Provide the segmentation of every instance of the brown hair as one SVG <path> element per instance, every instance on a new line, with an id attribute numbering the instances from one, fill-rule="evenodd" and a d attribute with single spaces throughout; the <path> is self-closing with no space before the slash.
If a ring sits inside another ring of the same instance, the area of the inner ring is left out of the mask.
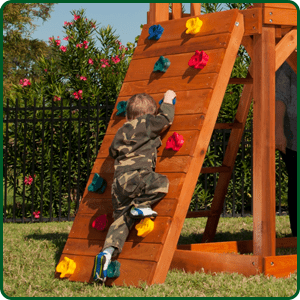
<path id="1" fill-rule="evenodd" d="M 157 106 L 156 103 L 153 98 L 149 95 L 145 93 L 140 93 L 142 94 L 136 94 L 131 97 L 127 102 L 127 107 L 126 112 L 127 118 L 129 121 L 137 118 L 144 115 L 149 114 L 155 115 L 157 110 Z"/>

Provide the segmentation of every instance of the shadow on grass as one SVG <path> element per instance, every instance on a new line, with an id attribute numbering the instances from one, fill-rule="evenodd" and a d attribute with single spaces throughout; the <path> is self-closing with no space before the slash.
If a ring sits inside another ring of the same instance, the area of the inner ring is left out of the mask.
<path id="1" fill-rule="evenodd" d="M 233 241 L 252 240 L 253 236 L 253 232 L 249 230 L 247 230 L 241 229 L 240 231 L 235 233 L 227 232 L 222 232 L 216 233 L 215 237 L 213 241 L 214 242 Z M 197 233 L 193 233 L 187 236 L 183 236 L 181 235 L 179 239 L 178 244 L 186 244 L 201 243 L 202 241 L 203 234 Z"/>
<path id="2" fill-rule="evenodd" d="M 48 233 L 44 234 L 32 234 L 25 236 L 25 239 L 30 239 L 42 241 L 50 241 L 55 247 L 55 264 L 57 264 L 58 263 L 62 253 L 68 237 L 68 233 Z"/>

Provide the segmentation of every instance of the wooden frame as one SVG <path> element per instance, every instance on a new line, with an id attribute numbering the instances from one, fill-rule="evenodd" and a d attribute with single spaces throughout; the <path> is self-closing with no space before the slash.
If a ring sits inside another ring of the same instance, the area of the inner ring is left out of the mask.
<path id="1" fill-rule="evenodd" d="M 261 272 L 278 276 L 285 275 L 295 270 L 297 256 L 287 256 L 289 264 L 284 264 L 282 258 L 275 256 L 276 244 L 294 245 L 296 239 L 285 241 L 275 239 L 275 143 L 274 131 L 275 71 L 285 59 L 296 69 L 296 57 L 293 51 L 297 45 L 295 24 L 279 25 L 266 25 L 263 21 L 263 15 L 266 11 L 263 3 L 243 12 L 233 10 L 200 16 L 201 4 L 191 3 L 191 15 L 181 14 L 181 5 L 177 3 L 172 4 L 173 11 L 169 13 L 169 3 L 150 3 L 150 11 L 147 15 L 148 23 L 144 26 L 123 84 L 116 104 L 137 93 L 146 92 L 158 103 L 166 89 L 174 89 L 181 100 L 176 103 L 175 118 L 170 130 L 162 134 L 162 145 L 158 150 L 156 171 L 167 176 L 170 184 L 169 192 L 163 200 L 155 204 L 154 208 L 158 213 L 153 231 L 144 238 L 138 236 L 132 229 L 117 260 L 121 263 L 121 276 L 115 279 L 107 279 L 106 285 L 139 285 L 143 281 L 150 285 L 164 282 L 170 266 L 199 272 L 201 268 L 213 272 L 240 272 L 245 270 L 244 274 L 249 275 Z M 113 180 L 113 160 L 109 158 L 108 149 L 116 132 L 125 121 L 122 117 L 116 115 L 116 105 L 92 171 L 81 203 L 60 260 L 66 256 L 74 260 L 77 266 L 75 272 L 68 277 L 70 281 L 91 282 L 94 258 L 102 249 L 107 231 L 98 231 L 91 226 L 98 215 L 106 214 L 109 226 L 112 222 L 112 208 L 110 188 Z M 212 241 L 215 234 L 251 102 L 254 96 L 254 215 L 253 242 L 206 243 Z M 211 210 L 193 213 L 188 213 L 189 204 L 200 173 L 220 172 L 219 178 Z M 214 128 L 231 128 L 231 134 L 222 166 L 217 168 L 202 168 L 208 145 Z M 215 124 L 227 86 L 232 83 L 245 85 L 234 122 L 230 124 Z M 204 244 L 176 247 L 185 217 L 209 217 L 203 237 Z M 245 47 L 252 60 L 247 77 L 243 79 L 229 79 L 241 43 Z M 201 72 L 189 67 L 187 62 L 198 48 L 209 52 L 210 62 Z M 168 138 L 175 131 L 183 135 L 185 142 L 182 148 L 176 153 L 164 150 Z M 193 36 L 185 34 L 185 25 L 187 18 L 199 15 L 204 23 L 200 32 Z M 103 194 L 91 193 L 87 187 L 91 182 L 96 172 L 107 181 L 107 189 Z M 161 55 L 168 56 L 171 64 L 167 72 L 163 74 L 153 73 L 153 66 Z M 164 29 L 164 33 L 158 41 L 148 40 L 148 30 L 151 25 L 160 23 Z M 238 252 L 248 251 L 250 246 L 254 256 L 239 255 Z M 277 7 L 274 9 L 288 10 L 289 14 L 294 12 L 291 6 Z M 283 38 L 276 45 L 276 38 Z"/>

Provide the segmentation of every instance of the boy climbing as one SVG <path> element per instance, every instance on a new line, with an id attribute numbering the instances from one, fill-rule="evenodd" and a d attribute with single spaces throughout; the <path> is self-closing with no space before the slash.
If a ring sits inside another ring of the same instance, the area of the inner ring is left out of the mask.
<path id="1" fill-rule="evenodd" d="M 157 152 L 157 148 L 161 146 L 161 141 L 159 134 L 166 129 L 172 124 L 174 117 L 174 111 L 173 100 L 176 96 L 174 91 L 168 90 L 164 95 L 163 102 L 156 115 L 157 107 L 153 98 L 147 94 L 137 94 L 131 97 L 127 103 L 126 115 L 127 121 L 118 131 L 109 149 L 110 156 L 115 159 L 114 169 L 115 167 L 114 177 L 112 185 L 112 202 L 114 211 L 113 215 L 114 221 L 109 228 L 103 248 L 103 251 L 96 256 L 94 264 L 93 277 L 94 281 L 105 282 L 107 275 L 107 269 L 112 257 L 121 253 L 123 246 L 136 219 L 142 219 L 146 217 L 156 217 L 157 213 L 151 209 L 152 205 L 162 199 L 168 193 L 169 183 L 167 177 L 154 172 L 156 164 Z"/>

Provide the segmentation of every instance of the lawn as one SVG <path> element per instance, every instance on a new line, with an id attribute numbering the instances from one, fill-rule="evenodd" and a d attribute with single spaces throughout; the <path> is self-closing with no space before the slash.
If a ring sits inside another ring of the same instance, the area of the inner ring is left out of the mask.
<path id="1" fill-rule="evenodd" d="M 54 272 L 73 222 L 51 223 L 3 224 L 3 291 L 9 297 L 291 297 L 297 292 L 297 274 L 293 274 L 288 278 L 284 279 L 268 278 L 262 275 L 246 277 L 242 275 L 221 273 L 217 274 L 207 274 L 200 272 L 192 274 L 177 270 L 169 271 L 164 284 L 148 286 L 144 284 L 141 288 L 130 287 L 107 287 L 95 284 L 90 284 L 54 279 Z M 221 218 L 215 241 L 246 240 L 252 239 L 252 217 L 243 218 Z M 204 230 L 206 218 L 186 219 L 182 231 L 179 243 L 183 244 L 199 242 Z M 284 237 L 291 236 L 289 225 L 289 218 L 285 216 L 276 216 L 276 227 L 277 237 Z M 283 250 L 278 248 L 277 254 L 296 254 L 296 248 Z"/>

